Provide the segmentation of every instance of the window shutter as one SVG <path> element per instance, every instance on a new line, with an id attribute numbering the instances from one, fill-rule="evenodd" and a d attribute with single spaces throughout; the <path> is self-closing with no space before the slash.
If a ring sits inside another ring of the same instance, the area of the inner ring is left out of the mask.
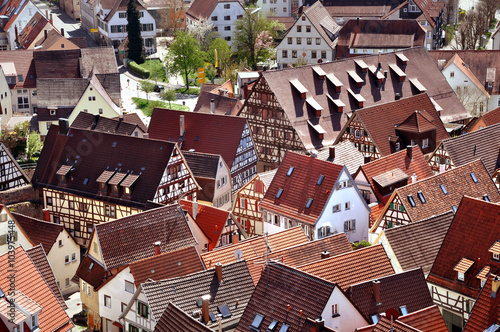
<path id="1" fill-rule="evenodd" d="M 353 230 L 357 229 L 356 228 L 356 221 L 354 218 L 351 222 L 352 231 Z"/>
<path id="2" fill-rule="evenodd" d="M 147 306 L 145 306 L 145 318 L 148 319 L 149 317 L 149 307 Z"/>
<path id="3" fill-rule="evenodd" d="M 347 232 L 348 230 L 348 223 L 346 220 L 344 223 L 344 232 Z"/>
<path id="4" fill-rule="evenodd" d="M 330 226 L 326 226 L 326 235 L 328 236 L 330 233 Z"/>
<path id="5" fill-rule="evenodd" d="M 129 324 L 129 330 L 128 328 L 129 332 L 132 332 L 132 326 L 133 325 Z"/>
<path id="6" fill-rule="evenodd" d="M 137 303 L 137 314 L 140 315 L 141 315 L 141 306 L 139 300 Z"/>

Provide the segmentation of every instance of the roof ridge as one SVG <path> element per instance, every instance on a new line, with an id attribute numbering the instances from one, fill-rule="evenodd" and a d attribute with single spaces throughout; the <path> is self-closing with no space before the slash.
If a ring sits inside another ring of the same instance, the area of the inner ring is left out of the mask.
<path id="1" fill-rule="evenodd" d="M 422 271 L 422 275 L 424 275 L 423 272 L 422 267 L 417 267 L 411 269 L 400 272 L 396 272 L 392 274 L 387 275 L 373 279 L 368 280 L 354 284 L 350 285 L 350 287 L 353 287 L 371 282 L 378 280 L 384 280 L 382 279 L 388 280 L 386 279 L 397 277 L 404 274 L 417 271 L 417 270 L 421 270 Z"/>
<path id="2" fill-rule="evenodd" d="M 497 129 L 497 127 L 500 128 L 500 123 L 496 123 L 479 129 L 471 132 L 468 132 L 458 136 L 452 137 L 445 139 L 442 141 L 443 143 L 448 142 L 454 140 L 458 140 L 461 138 L 466 137 L 470 137 L 475 135 L 479 135 L 483 133 L 484 131 Z"/>

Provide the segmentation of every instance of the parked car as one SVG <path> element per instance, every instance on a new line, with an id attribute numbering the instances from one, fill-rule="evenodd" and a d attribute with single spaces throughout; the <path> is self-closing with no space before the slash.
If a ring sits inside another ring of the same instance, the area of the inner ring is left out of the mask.
<path id="1" fill-rule="evenodd" d="M 154 87 L 154 91 L 157 92 L 162 92 L 160 91 L 164 90 L 165 87 L 162 85 L 155 85 Z"/>
<path id="2" fill-rule="evenodd" d="M 72 319 L 74 324 L 82 326 L 87 326 L 87 310 L 85 309 L 80 312 L 73 315 Z"/>

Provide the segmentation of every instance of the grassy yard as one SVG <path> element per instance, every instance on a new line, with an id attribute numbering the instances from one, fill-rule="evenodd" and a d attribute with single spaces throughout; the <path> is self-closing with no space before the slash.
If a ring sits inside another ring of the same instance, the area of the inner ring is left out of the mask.
<path id="1" fill-rule="evenodd" d="M 163 67 L 163 65 L 161 61 L 157 59 L 153 60 L 147 60 L 142 64 L 138 65 L 141 67 L 145 69 L 150 71 L 150 75 L 149 79 L 155 80 L 155 71 L 157 75 L 157 80 L 160 82 L 168 82 L 168 80 L 166 76 L 166 73 Z"/>
<path id="2" fill-rule="evenodd" d="M 199 88 L 191 87 L 186 91 L 186 88 L 184 87 L 174 90 L 178 93 L 193 95 L 198 95 L 200 94 L 200 90 Z"/>
<path id="3" fill-rule="evenodd" d="M 145 99 L 133 97 L 132 99 L 138 108 L 147 116 L 151 116 L 154 109 L 156 107 L 166 108 L 174 110 L 189 111 L 189 107 L 178 104 L 172 103 L 170 106 L 168 102 L 167 102 L 156 100 L 150 100 L 149 102 Z"/>

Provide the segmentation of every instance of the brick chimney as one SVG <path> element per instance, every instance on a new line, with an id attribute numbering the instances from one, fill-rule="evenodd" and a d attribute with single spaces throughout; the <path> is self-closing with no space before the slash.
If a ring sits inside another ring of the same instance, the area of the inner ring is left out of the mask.
<path id="1" fill-rule="evenodd" d="M 223 281 L 222 266 L 222 264 L 220 262 L 215 264 L 215 271 L 218 281 L 221 282 Z"/>
<path id="2" fill-rule="evenodd" d="M 324 329 L 324 321 L 321 316 L 319 318 L 315 320 L 315 332 L 322 332 Z"/>
<path id="3" fill-rule="evenodd" d="M 492 291 L 491 296 L 492 298 L 496 298 L 498 291 L 500 287 L 500 278 L 497 276 L 496 275 L 492 282 Z"/>
<path id="4" fill-rule="evenodd" d="M 334 159 L 335 159 L 335 148 L 334 146 L 330 146 L 329 149 L 329 158 Z"/>
<path id="5" fill-rule="evenodd" d="M 205 323 L 207 323 L 210 321 L 209 312 L 209 301 L 211 297 L 210 295 L 206 295 L 202 296 L 202 318 Z"/>
<path id="6" fill-rule="evenodd" d="M 161 241 L 158 241 L 154 243 L 154 255 L 156 256 L 161 254 Z"/>
<path id="7" fill-rule="evenodd" d="M 411 176 L 411 183 L 416 183 L 418 179 L 418 178 L 416 174 L 417 173 L 413 173 Z"/>
<path id="8" fill-rule="evenodd" d="M 42 210 L 43 216 L 43 220 L 47 222 L 50 222 L 50 211 L 48 209 L 44 209 Z"/>
<path id="9" fill-rule="evenodd" d="M 180 130 L 180 137 L 183 137 L 185 132 L 185 122 L 184 115 L 180 115 L 179 119 L 180 123 L 179 122 Z"/>
<path id="10" fill-rule="evenodd" d="M 215 103 L 214 99 L 211 99 L 210 104 L 210 112 L 211 114 L 215 114 Z"/>
<path id="11" fill-rule="evenodd" d="M 53 23 L 52 12 L 51 14 L 50 12 L 50 17 L 49 21 L 52 25 Z"/>
<path id="12" fill-rule="evenodd" d="M 65 37 L 64 36 L 64 30 L 65 29 L 61 28 L 61 36 Z"/>
<path id="13" fill-rule="evenodd" d="M 410 160 L 413 161 L 413 147 L 412 145 L 408 145 L 407 148 L 407 155 Z"/>
<path id="14" fill-rule="evenodd" d="M 246 99 L 248 96 L 248 82 L 245 82 L 243 86 L 243 99 Z"/>
<path id="15" fill-rule="evenodd" d="M 239 242 L 239 233 L 235 231 L 231 236 L 232 236 L 232 244 L 238 244 Z"/>
<path id="16" fill-rule="evenodd" d="M 193 219 L 197 220 L 196 219 L 198 214 L 199 209 L 198 211 L 198 203 L 197 201 L 193 201 L 192 204 L 192 215 Z"/>
<path id="17" fill-rule="evenodd" d="M 324 250 L 321 254 L 321 259 L 325 259 L 330 257 L 330 253 L 329 252 L 325 250 L 325 252 Z"/>
<path id="18" fill-rule="evenodd" d="M 378 306 L 382 304 L 381 302 L 380 285 L 380 281 L 378 280 L 374 280 L 372 283 L 373 288 L 373 292 L 376 304 Z"/>

